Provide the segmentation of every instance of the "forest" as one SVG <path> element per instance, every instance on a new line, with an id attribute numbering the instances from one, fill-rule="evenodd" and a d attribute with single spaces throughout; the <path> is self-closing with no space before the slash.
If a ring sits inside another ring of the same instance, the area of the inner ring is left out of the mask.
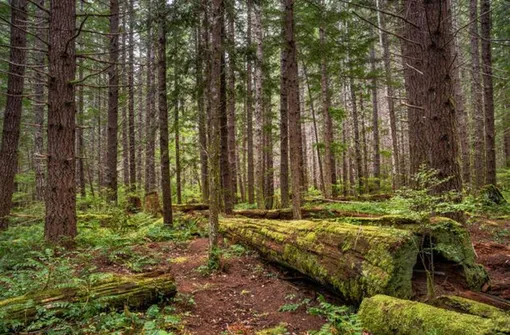
<path id="1" fill-rule="evenodd" d="M 237 335 L 510 335 L 510 170 L 510 1 L 503 0 L 0 0 L 0 267 L 0 334 Z"/>

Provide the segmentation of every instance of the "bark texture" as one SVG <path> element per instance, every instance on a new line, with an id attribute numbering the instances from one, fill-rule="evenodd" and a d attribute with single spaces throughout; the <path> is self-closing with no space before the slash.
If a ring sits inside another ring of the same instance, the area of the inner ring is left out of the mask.
<path id="1" fill-rule="evenodd" d="M 7 81 L 7 98 L 3 124 L 2 139 L 0 151 L 0 230 L 8 228 L 8 216 L 10 212 L 12 204 L 12 197 L 15 185 L 15 175 L 17 170 L 18 158 L 18 146 L 20 134 L 20 130 L 24 84 L 24 80 L 26 57 L 26 50 L 27 40 L 25 31 L 22 27 L 26 24 L 27 18 L 27 0 L 13 0 L 11 6 L 11 20 L 9 68 L 9 73 Z"/>
<path id="2" fill-rule="evenodd" d="M 52 0 L 50 5 L 49 54 L 49 71 L 52 76 L 49 81 L 48 96 L 48 182 L 46 200 L 45 238 L 52 242 L 59 242 L 65 238 L 73 238 L 77 235 L 76 218 L 75 142 L 75 116 L 76 112 L 75 101 L 76 48 L 73 36 L 75 35 L 76 5 L 76 0 Z"/>

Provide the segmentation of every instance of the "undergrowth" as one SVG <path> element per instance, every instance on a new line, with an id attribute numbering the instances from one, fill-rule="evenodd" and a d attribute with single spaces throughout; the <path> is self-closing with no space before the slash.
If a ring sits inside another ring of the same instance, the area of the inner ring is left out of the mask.
<path id="1" fill-rule="evenodd" d="M 150 249 L 146 244 L 168 241 L 183 242 L 204 234 L 193 219 L 176 216 L 174 227 L 170 228 L 164 226 L 162 221 L 143 213 L 128 215 L 121 209 L 111 208 L 101 208 L 100 212 L 89 210 L 78 215 L 78 234 L 74 248 L 66 249 L 45 242 L 42 215 L 39 207 L 31 207 L 22 213 L 18 213 L 9 229 L 0 233 L 0 300 L 56 288 L 79 288 L 86 287 L 110 275 L 102 272 L 109 272 L 113 269 L 123 269 L 133 273 L 150 271 L 152 267 L 166 260 L 158 249 Z M 28 325 L 26 331 L 42 329 L 48 334 L 173 334 L 169 330 L 175 330 L 180 322 L 178 317 L 167 307 L 160 310 L 158 306 L 153 306 L 145 312 L 132 312 L 127 309 L 121 312 L 112 311 L 101 312 L 86 304 L 69 304 L 64 316 L 56 316 L 47 311 L 39 310 L 37 320 Z M 0 334 L 11 334 L 8 330 L 0 322 Z M 16 320 L 8 320 L 9 325 L 16 324 Z"/>

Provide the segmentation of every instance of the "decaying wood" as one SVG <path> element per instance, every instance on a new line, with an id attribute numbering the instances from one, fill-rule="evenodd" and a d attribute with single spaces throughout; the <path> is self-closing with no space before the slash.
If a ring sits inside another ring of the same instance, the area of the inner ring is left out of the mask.
<path id="1" fill-rule="evenodd" d="M 69 303 L 94 305 L 101 309 L 120 309 L 126 306 L 133 309 L 144 307 L 158 302 L 163 298 L 173 296 L 176 292 L 176 287 L 172 275 L 153 272 L 145 274 L 129 276 L 115 276 L 107 280 L 94 284 L 90 287 L 49 289 L 44 291 L 0 301 L 0 324 L 9 327 L 21 326 L 25 323 L 34 320 L 42 310 L 61 315 L 65 315 Z"/>
<path id="2" fill-rule="evenodd" d="M 490 315 L 477 315 L 473 313 L 461 313 L 428 305 L 423 303 L 399 299 L 382 295 L 377 295 L 362 302 L 358 315 L 365 329 L 373 334 L 382 335 L 416 335 L 437 334 L 460 335 L 479 335 L 510 334 L 509 315 L 501 311 Z M 493 307 L 478 303 L 471 302 L 484 310 L 492 310 Z"/>
<path id="3" fill-rule="evenodd" d="M 413 296 L 412 285 L 413 270 L 417 262 L 419 253 L 424 249 L 423 239 L 434 241 L 433 249 L 438 256 L 436 262 L 444 261 L 454 264 L 455 271 L 459 271 L 468 286 L 476 290 L 488 281 L 484 268 L 476 264 L 468 232 L 459 224 L 447 218 L 435 218 L 428 224 L 419 224 L 412 219 L 395 216 L 384 216 L 379 218 L 351 217 L 338 220 L 310 221 L 305 220 L 295 221 L 239 218 L 226 218 L 220 221 L 220 230 L 233 240 L 252 247 L 268 259 L 294 269 L 322 284 L 332 287 L 347 300 L 358 303 L 365 297 L 377 294 L 385 294 L 405 298 Z"/>

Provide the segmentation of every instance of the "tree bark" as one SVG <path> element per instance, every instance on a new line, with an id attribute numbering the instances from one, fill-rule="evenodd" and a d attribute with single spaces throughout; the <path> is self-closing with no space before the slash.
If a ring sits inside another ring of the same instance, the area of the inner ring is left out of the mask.
<path id="1" fill-rule="evenodd" d="M 485 154 L 485 132 L 483 112 L 482 83 L 480 76 L 480 65 L 478 17 L 478 0 L 470 0 L 470 30 L 471 68 L 472 79 L 471 82 L 471 101 L 473 110 L 472 113 L 474 129 L 473 143 L 474 151 L 473 163 L 474 174 L 473 183 L 476 188 L 480 188 L 484 185 L 486 173 Z"/>
<path id="2" fill-rule="evenodd" d="M 180 134 L 179 111 L 179 107 L 180 88 L 178 62 L 178 51 L 176 48 L 175 52 L 174 75 L 174 95 L 173 99 L 174 117 L 174 123 L 175 145 L 175 166 L 176 188 L 177 204 L 182 204 L 182 195 L 181 170 L 180 147 Z"/>
<path id="3" fill-rule="evenodd" d="M 108 120 L 107 143 L 107 196 L 110 202 L 117 202 L 117 189 L 118 185 L 117 176 L 117 161 L 118 149 L 117 145 L 118 139 L 118 123 L 119 81 L 117 64 L 119 56 L 119 5 L 118 0 L 110 0 L 110 38 L 109 47 L 110 57 L 109 61 L 112 63 L 108 72 L 109 81 L 108 94 Z"/>
<path id="4" fill-rule="evenodd" d="M 235 60 L 236 54 L 235 31 L 235 2 L 233 2 L 227 12 L 228 22 L 227 29 L 227 33 L 229 48 L 229 59 L 227 71 L 228 80 L 227 99 L 227 119 L 228 133 L 229 165 L 231 180 L 231 193 L 234 204 L 236 202 L 237 194 L 237 170 L 236 139 L 236 81 L 235 70 L 236 64 Z"/>
<path id="5" fill-rule="evenodd" d="M 156 134 L 158 126 L 157 117 L 155 106 L 155 95 L 154 84 L 155 80 L 153 80 L 155 66 L 153 46 L 153 41 L 152 24 L 153 20 L 151 12 L 152 8 L 151 0 L 149 0 L 148 8 L 147 31 L 147 75 L 146 80 L 147 90 L 145 123 L 146 129 L 145 160 L 145 181 L 144 190 L 146 195 L 155 192 L 157 188 L 156 176 L 155 157 Z"/>
<path id="6" fill-rule="evenodd" d="M 253 0 L 247 0 L 247 9 L 248 13 L 247 24 L 247 43 L 249 52 L 247 58 L 247 95 L 246 99 L 247 103 L 247 156 L 248 154 L 247 174 L 248 202 L 251 204 L 255 203 L 255 182 L 254 155 L 253 122 L 253 58 L 251 49 L 253 48 L 252 42 L 253 8 Z"/>
<path id="7" fill-rule="evenodd" d="M 393 178 L 392 180 L 394 189 L 401 187 L 401 181 L 402 175 L 399 151 L 397 133 L 397 129 L 395 111 L 393 98 L 394 98 L 393 80 L 390 53 L 390 46 L 387 33 L 383 30 L 386 30 L 386 23 L 385 16 L 378 12 L 378 16 L 379 24 L 382 29 L 380 33 L 380 42 L 383 49 L 385 80 L 386 91 L 389 117 L 390 117 L 390 128 L 392 148 L 393 168 Z"/>
<path id="8" fill-rule="evenodd" d="M 167 94 L 167 88 L 166 71 L 167 67 L 166 60 L 166 0 L 159 0 L 158 5 L 158 67 L 157 71 L 158 75 L 159 117 L 160 141 L 161 184 L 163 205 L 163 221 L 165 225 L 169 226 L 173 225 L 171 193 L 170 176 L 169 147 L 168 113 Z"/>
<path id="9" fill-rule="evenodd" d="M 322 107 L 322 114 L 324 122 L 324 185 L 324 198 L 331 198 L 333 191 L 333 185 L 332 176 L 335 175 L 335 170 L 334 157 L 332 152 L 333 136 L 333 124 L 329 109 L 330 109 L 330 95 L 329 86 L 328 67 L 326 50 L 326 34 L 323 22 L 319 29 L 319 33 L 321 49 L 321 85 Z M 322 0 L 320 4 L 324 5 L 324 1 Z"/>
<path id="10" fill-rule="evenodd" d="M 76 0 L 51 0 L 50 5 L 49 52 L 49 72 L 52 76 L 49 83 L 48 94 L 48 182 L 46 200 L 45 239 L 52 242 L 59 242 L 66 238 L 73 238 L 77 235 L 76 214 L 75 145 L 75 87 L 74 83 L 76 72 L 75 39 L 76 5 Z"/>
<path id="11" fill-rule="evenodd" d="M 221 134 L 220 123 L 222 103 L 221 98 L 221 79 L 222 65 L 223 43 L 222 33 L 223 27 L 223 22 L 222 18 L 224 5 L 223 0 L 212 0 L 212 6 L 210 14 L 211 20 L 211 33 L 212 37 L 211 46 L 211 67 L 209 80 L 210 84 L 211 106 L 209 142 L 208 152 L 209 154 L 209 186 L 210 184 L 209 197 L 209 262 L 211 266 L 218 266 L 219 259 L 218 248 L 218 223 L 219 219 L 218 214 L 219 210 L 220 196 L 219 191 L 221 186 L 220 169 L 220 158 Z"/>
<path id="12" fill-rule="evenodd" d="M 44 151 L 44 140 L 43 135 L 45 108 L 46 106 L 44 96 L 45 86 L 44 81 L 45 79 L 43 74 L 39 72 L 34 72 L 35 81 L 33 86 L 34 92 L 34 100 L 33 104 L 34 120 L 35 127 L 34 132 L 34 157 L 35 177 L 36 187 L 35 198 L 38 200 L 44 200 L 45 184 L 45 166 L 43 157 Z M 39 38 L 34 39 L 35 48 L 43 50 L 48 47 L 39 39 L 47 40 L 47 34 L 42 30 L 38 29 L 36 33 Z M 46 58 L 44 53 L 35 51 L 34 54 L 34 59 L 36 64 L 45 64 Z M 43 10 L 38 8 L 35 13 L 39 17 L 46 17 L 47 13 Z M 37 3 L 40 7 L 44 8 L 45 4 L 45 0 L 38 0 Z"/>
<path id="13" fill-rule="evenodd" d="M 289 125 L 290 157 L 294 157 L 291 161 L 291 171 L 292 207 L 294 219 L 301 219 L 300 207 L 301 203 L 301 178 L 300 157 L 302 156 L 301 147 L 300 127 L 299 94 L 298 79 L 297 50 L 295 36 L 294 7 L 294 0 L 283 0 L 285 7 L 285 22 L 284 26 L 285 36 L 285 45 L 287 56 L 287 66 L 285 70 L 287 79 L 287 90 Z"/>
<path id="14" fill-rule="evenodd" d="M 288 126 L 288 110 L 287 87 L 287 73 L 286 69 L 287 65 L 287 47 L 282 44 L 280 52 L 280 182 L 281 204 L 282 208 L 289 208 L 289 144 L 288 137 L 289 133 Z M 282 18 L 282 33 L 284 33 L 284 18 Z M 285 39 L 284 34 L 281 39 Z M 286 10 L 284 6 L 282 10 Z"/>
<path id="15" fill-rule="evenodd" d="M 424 5 L 426 24 L 421 30 L 429 32 L 425 40 L 424 59 L 424 72 L 425 84 L 422 88 L 425 99 L 424 107 L 426 111 L 427 123 L 427 135 L 430 139 L 430 167 L 439 171 L 438 178 L 446 180 L 436 187 L 435 192 L 462 191 L 460 168 L 458 162 L 458 144 L 456 136 L 456 111 L 452 98 L 454 94 L 453 79 L 451 67 L 453 62 L 452 48 L 447 44 L 452 42 L 451 21 L 451 11 L 447 2 L 439 0 L 427 1 L 422 0 Z"/>
<path id="16" fill-rule="evenodd" d="M 209 109 L 208 104 L 209 94 L 209 88 L 208 80 L 210 68 L 208 46 L 208 33 L 209 26 L 208 21 L 207 0 L 203 0 L 201 3 L 201 11 L 203 18 L 202 27 L 198 24 L 197 37 L 198 40 L 197 45 L 198 49 L 197 60 L 197 76 L 198 92 L 199 134 L 200 150 L 201 172 L 202 200 L 204 203 L 208 202 L 209 198 L 208 158 L 207 151 L 208 146 L 207 135 L 206 108 Z M 202 70 L 205 66 L 205 79 Z"/>
<path id="17" fill-rule="evenodd" d="M 153 303 L 158 303 L 162 297 L 168 298 L 176 294 L 176 286 L 172 276 L 155 272 L 128 276 L 115 276 L 111 279 L 96 283 L 86 288 L 61 288 L 46 290 L 29 295 L 20 296 L 6 300 L 0 301 L 0 310 L 2 314 L 0 321 L 10 327 L 9 323 L 12 322 L 12 327 L 19 327 L 19 323 L 30 322 L 38 318 L 38 308 L 41 307 L 56 315 L 64 315 L 66 303 L 83 303 L 100 305 L 102 309 L 121 309 L 127 307 L 134 309 L 149 306 Z"/>
<path id="18" fill-rule="evenodd" d="M 481 27 L 482 61 L 484 92 L 485 127 L 486 157 L 486 172 L 485 183 L 491 185 L 496 185 L 496 155 L 495 132 L 494 103 L 494 98 L 492 72 L 491 30 L 492 28 L 491 5 L 489 0 L 481 0 Z"/>
<path id="19" fill-rule="evenodd" d="M 226 214 L 231 214 L 233 209 L 232 189 L 231 182 L 232 183 L 229 156 L 229 147 L 228 124 L 227 98 L 226 73 L 225 46 L 222 46 L 221 50 L 220 95 L 220 120 L 219 118 L 220 126 L 220 167 L 223 203 L 223 209 Z M 224 4 L 221 9 L 221 14 L 220 18 L 221 22 L 221 39 L 223 43 L 225 39 L 225 35 Z"/>
<path id="20" fill-rule="evenodd" d="M 264 147 L 263 143 L 264 133 L 264 128 L 263 93 L 262 89 L 263 77 L 262 69 L 263 59 L 263 48 L 262 41 L 263 37 L 262 18 L 262 5 L 261 0 L 253 0 L 253 31 L 255 48 L 254 77 L 254 97 L 255 107 L 254 111 L 255 127 L 254 131 L 255 157 L 254 161 L 255 183 L 255 192 L 257 207 L 261 209 L 265 207 L 264 194 L 264 171 L 263 167 L 264 157 Z"/>
<path id="21" fill-rule="evenodd" d="M 359 194 L 363 192 L 363 187 L 364 183 L 362 170 L 363 170 L 362 162 L 361 145 L 360 140 L 358 111 L 356 99 L 357 99 L 356 94 L 357 89 L 354 83 L 354 80 L 351 76 L 350 81 L 350 86 L 352 109 L 351 108 L 353 125 L 354 139 L 354 143 L 356 172 L 357 186 L 356 194 Z"/>
<path id="22" fill-rule="evenodd" d="M 134 5 L 134 0 L 129 0 L 128 9 L 129 18 L 128 39 L 128 43 L 126 43 L 128 47 L 128 125 L 129 147 L 129 188 L 132 192 L 136 190 L 136 171 L 137 173 L 136 154 L 135 129 L 135 119 L 134 100 L 135 96 L 134 77 L 134 51 L 135 47 L 134 40 L 134 28 L 135 24 Z"/>
<path id="23" fill-rule="evenodd" d="M 379 127 L 379 121 L 377 83 L 376 70 L 375 49 L 371 48 L 370 55 L 371 69 L 373 76 L 371 80 L 372 100 L 373 109 L 372 110 L 372 120 L 373 142 L 373 170 L 375 189 L 373 190 L 377 192 L 380 190 L 381 180 L 381 161 L 380 150 Z"/>
<path id="24" fill-rule="evenodd" d="M 2 139 L 0 151 L 0 230 L 8 228 L 8 216 L 11 209 L 15 183 L 15 175 L 17 170 L 18 158 L 18 146 L 20 134 L 20 129 L 24 88 L 24 79 L 25 71 L 27 38 L 25 31 L 21 28 L 26 24 L 27 18 L 27 0 L 13 0 L 11 6 L 10 53 L 9 73 L 7 81 L 7 98 L 3 124 Z"/>

